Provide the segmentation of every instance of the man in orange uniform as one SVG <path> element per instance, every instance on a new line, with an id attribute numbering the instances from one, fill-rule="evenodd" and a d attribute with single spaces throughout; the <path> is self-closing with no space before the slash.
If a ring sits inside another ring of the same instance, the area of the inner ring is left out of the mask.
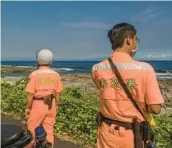
<path id="1" fill-rule="evenodd" d="M 108 36 L 112 45 L 113 51 L 111 55 L 111 59 L 116 66 L 128 88 L 134 97 L 136 102 L 149 113 L 157 114 L 160 113 L 161 108 L 161 104 L 164 103 L 156 78 L 155 72 L 152 66 L 147 63 L 134 60 L 133 57 L 137 49 L 137 44 L 139 41 L 136 35 L 136 30 L 134 26 L 127 23 L 121 23 L 116 25 L 108 32 Z M 135 116 L 139 122 L 144 121 L 143 117 L 140 113 L 135 107 L 126 94 L 112 70 L 108 60 L 105 60 L 93 66 L 92 71 L 92 78 L 95 84 L 100 92 L 100 108 L 101 114 L 105 117 L 116 121 L 120 121 L 124 123 L 132 123 Z M 118 125 L 114 124 L 106 124 L 104 121 L 99 127 L 98 131 L 97 144 L 97 148 L 134 148 L 134 137 L 132 129 L 128 129 Z"/>
<path id="2" fill-rule="evenodd" d="M 28 83 L 25 90 L 27 93 L 27 103 L 26 107 L 25 114 L 28 119 L 27 123 L 27 127 L 32 133 L 34 137 L 35 133 L 35 128 L 42 124 L 47 134 L 47 140 L 52 143 L 53 146 L 54 142 L 54 137 L 53 133 L 56 114 L 56 111 L 60 97 L 60 92 L 62 92 L 63 88 L 62 82 L 59 74 L 53 70 L 52 70 L 50 66 L 53 60 L 53 53 L 48 49 L 42 49 L 37 52 L 36 56 L 37 60 L 38 70 L 35 71 L 30 74 Z M 46 98 L 49 99 L 50 103 L 48 105 L 45 100 Z"/>

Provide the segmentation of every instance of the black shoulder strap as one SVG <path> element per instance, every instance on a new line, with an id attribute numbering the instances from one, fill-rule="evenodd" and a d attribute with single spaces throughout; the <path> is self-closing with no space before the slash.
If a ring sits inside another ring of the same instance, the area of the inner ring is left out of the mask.
<path id="1" fill-rule="evenodd" d="M 113 62 L 111 58 L 108 58 L 108 60 L 111 66 L 112 70 L 116 76 L 120 84 L 123 88 L 124 90 L 127 95 L 127 96 L 131 101 L 135 107 L 141 114 L 146 121 L 146 117 L 145 117 L 143 112 L 142 112 L 140 108 L 133 97 L 127 86 L 124 82 L 116 66 Z"/>

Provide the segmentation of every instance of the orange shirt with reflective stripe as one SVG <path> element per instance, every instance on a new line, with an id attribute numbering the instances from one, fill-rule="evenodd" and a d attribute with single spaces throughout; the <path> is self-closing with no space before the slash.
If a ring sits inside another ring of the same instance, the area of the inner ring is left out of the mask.
<path id="1" fill-rule="evenodd" d="M 63 90 L 63 86 L 60 75 L 52 69 L 50 67 L 46 66 L 40 66 L 38 70 L 35 71 L 30 74 L 29 79 L 27 86 L 25 90 L 26 92 L 34 94 L 35 99 L 36 98 L 39 98 L 44 97 L 48 95 L 58 93 L 62 91 Z"/>
<path id="2" fill-rule="evenodd" d="M 133 105 L 132 103 L 118 82 L 116 77 L 114 73 L 113 73 L 109 64 L 108 60 L 105 60 L 93 66 L 92 71 L 92 77 L 97 87 L 100 91 L 101 100 L 100 101 L 100 105 L 101 111 L 103 115 L 112 119 L 127 122 L 132 122 L 132 117 L 136 117 L 142 121 L 143 119 L 141 115 L 136 109 Z M 135 61 L 131 56 L 126 53 L 122 52 L 113 52 L 111 56 L 111 57 L 113 61 L 116 65 L 120 73 L 128 87 L 130 91 L 133 95 L 137 102 L 143 107 L 147 104 L 160 104 L 164 103 L 164 101 L 159 88 L 157 81 L 155 72 L 151 65 L 147 64 L 149 63 Z"/>

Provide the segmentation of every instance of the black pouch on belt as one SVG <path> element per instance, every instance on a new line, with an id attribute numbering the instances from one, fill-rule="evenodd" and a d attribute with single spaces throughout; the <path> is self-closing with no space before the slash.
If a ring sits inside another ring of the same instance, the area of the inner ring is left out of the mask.
<path id="1" fill-rule="evenodd" d="M 142 122 L 141 123 L 141 130 L 142 140 L 145 142 L 150 140 L 151 136 L 151 131 L 150 124 L 148 122 L 144 121 Z"/>
<path id="2" fill-rule="evenodd" d="M 133 121 L 133 128 L 134 138 L 135 148 L 142 148 L 142 142 L 141 129 L 141 125 L 137 120 L 137 118 L 134 118 Z"/>
<path id="3" fill-rule="evenodd" d="M 103 117 L 101 113 L 102 112 L 98 112 L 96 118 L 96 122 L 99 127 L 101 125 L 103 121 Z"/>
<path id="4" fill-rule="evenodd" d="M 144 121 L 142 122 L 141 123 L 141 131 L 142 139 L 144 142 L 144 148 L 157 148 L 154 142 L 154 135 L 151 130 L 150 124 L 148 122 Z"/>
<path id="5" fill-rule="evenodd" d="M 52 107 L 53 100 L 54 96 L 52 93 L 51 95 L 49 95 L 45 97 L 44 98 L 44 103 L 47 104 L 49 109 L 53 108 Z"/>

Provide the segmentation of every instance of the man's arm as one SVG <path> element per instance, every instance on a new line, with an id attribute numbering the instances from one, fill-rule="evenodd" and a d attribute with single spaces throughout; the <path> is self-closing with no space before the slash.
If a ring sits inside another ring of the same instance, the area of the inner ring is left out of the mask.
<path id="1" fill-rule="evenodd" d="M 27 100 L 26 109 L 31 109 L 33 101 L 33 94 L 29 93 L 27 95 Z"/>
<path id="2" fill-rule="evenodd" d="M 60 99 L 60 93 L 56 93 L 55 99 L 56 103 L 57 107 L 58 106 Z"/>
<path id="3" fill-rule="evenodd" d="M 25 92 L 27 92 L 27 102 L 25 110 L 25 114 L 26 118 L 29 118 L 30 112 L 32 106 L 34 93 L 35 93 L 35 79 L 32 75 L 32 73 L 29 77 L 29 79 L 27 85 L 25 89 Z"/>
<path id="4" fill-rule="evenodd" d="M 150 68 L 146 73 L 146 83 L 145 96 L 146 100 L 147 108 L 148 113 L 159 114 L 161 110 L 162 105 L 164 102 L 159 86 L 157 81 L 156 74 L 153 68 L 153 67 L 150 66 Z"/>
<path id="5" fill-rule="evenodd" d="M 64 88 L 63 89 L 63 84 L 61 78 L 59 74 L 57 74 L 58 78 L 57 76 L 57 85 L 55 93 L 55 100 L 57 108 L 60 100 L 61 91 L 62 92 Z"/>

